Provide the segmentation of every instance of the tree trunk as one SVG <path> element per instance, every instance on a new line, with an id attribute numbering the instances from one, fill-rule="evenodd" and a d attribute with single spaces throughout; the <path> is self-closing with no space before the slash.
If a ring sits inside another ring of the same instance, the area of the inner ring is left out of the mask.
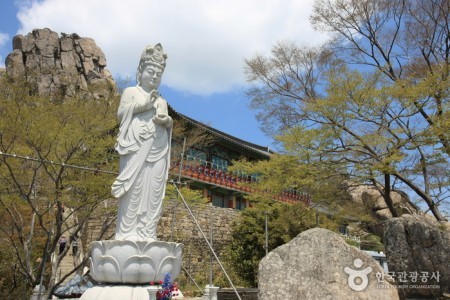
<path id="1" fill-rule="evenodd" d="M 394 206 L 391 196 L 391 189 L 390 174 L 384 174 L 384 191 L 383 195 L 385 202 L 389 209 L 393 217 L 399 217 L 399 215 Z"/>

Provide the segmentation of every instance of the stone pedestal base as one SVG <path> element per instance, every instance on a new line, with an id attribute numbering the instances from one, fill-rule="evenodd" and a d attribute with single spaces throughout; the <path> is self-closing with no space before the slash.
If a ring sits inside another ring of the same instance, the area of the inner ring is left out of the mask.
<path id="1" fill-rule="evenodd" d="M 128 285 L 102 285 L 90 288 L 82 295 L 81 300 L 147 300 L 156 300 L 156 294 L 162 287 L 151 285 L 132 286 Z M 172 299 L 184 299 L 183 295 L 180 290 L 177 296 Z"/>
<path id="2" fill-rule="evenodd" d="M 89 289 L 82 295 L 81 300 L 121 300 L 125 299 L 136 300 L 149 300 L 149 294 L 148 289 L 155 287 L 153 286 L 139 286 L 117 285 L 116 286 L 110 285 L 104 285 L 100 286 L 95 286 Z"/>
<path id="3" fill-rule="evenodd" d="M 182 248 L 182 244 L 161 241 L 141 242 L 114 240 L 107 240 L 105 241 L 95 241 L 91 243 L 90 269 L 92 278 L 97 282 L 104 284 L 145 285 L 151 282 L 158 282 L 164 279 L 165 273 L 170 273 L 173 281 L 179 275 L 181 268 Z"/>
<path id="4" fill-rule="evenodd" d="M 100 284 L 89 289 L 84 293 L 80 299 L 87 300 L 145 300 L 152 299 L 156 300 L 156 294 L 161 287 L 153 285 L 147 283 L 163 281 L 166 274 L 170 273 L 172 281 L 180 274 L 181 264 L 182 244 L 170 242 L 156 241 L 142 242 L 144 241 L 136 241 L 108 240 L 106 241 L 95 241 L 91 243 L 91 267 L 90 269 L 92 278 Z M 175 299 L 184 299 L 181 293 L 181 298 Z"/>

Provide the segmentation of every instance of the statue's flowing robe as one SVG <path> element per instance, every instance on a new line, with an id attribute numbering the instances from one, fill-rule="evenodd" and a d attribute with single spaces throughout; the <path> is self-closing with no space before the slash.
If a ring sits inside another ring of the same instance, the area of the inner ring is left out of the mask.
<path id="1" fill-rule="evenodd" d="M 156 113 L 156 107 L 143 111 L 142 106 L 148 94 L 139 87 L 131 87 L 124 90 L 118 112 L 121 122 L 116 146 L 116 150 L 120 155 L 120 172 L 112 186 L 112 195 L 118 199 L 119 204 L 115 240 L 122 240 L 147 241 L 156 239 L 156 228 L 162 211 L 162 201 L 164 197 L 170 159 L 170 151 L 171 129 L 159 124 L 155 124 L 152 120 Z"/>

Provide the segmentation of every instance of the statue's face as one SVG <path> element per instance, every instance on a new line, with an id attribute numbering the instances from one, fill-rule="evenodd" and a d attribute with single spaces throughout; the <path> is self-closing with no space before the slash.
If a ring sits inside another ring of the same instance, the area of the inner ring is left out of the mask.
<path id="1" fill-rule="evenodd" d="M 140 82 L 141 86 L 149 91 L 156 89 L 159 85 L 160 84 L 163 71 L 163 69 L 159 66 L 151 64 L 152 65 L 147 65 L 143 70 L 141 75 Z"/>

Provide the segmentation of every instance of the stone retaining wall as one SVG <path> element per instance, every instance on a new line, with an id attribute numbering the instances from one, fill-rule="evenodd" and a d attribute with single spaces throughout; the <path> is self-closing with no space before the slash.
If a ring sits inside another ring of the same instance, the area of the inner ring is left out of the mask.
<path id="1" fill-rule="evenodd" d="M 202 281 L 207 281 L 209 274 L 210 255 L 208 247 L 200 231 L 187 211 L 183 204 L 179 203 L 175 206 L 173 202 L 165 206 L 158 228 L 158 239 L 163 240 L 172 240 L 184 244 L 183 257 L 183 265 L 192 276 L 198 278 L 200 277 Z M 225 247 L 230 241 L 231 225 L 238 217 L 240 213 L 237 209 L 223 208 L 207 205 L 202 207 L 198 206 L 191 208 L 194 215 L 202 230 L 209 240 L 210 236 L 210 224 L 212 218 L 213 238 L 213 247 L 216 253 L 220 258 L 223 254 Z"/>
<path id="2" fill-rule="evenodd" d="M 183 266 L 196 281 L 203 283 L 208 282 L 209 276 L 210 254 L 206 243 L 200 232 L 189 214 L 187 210 L 181 202 L 170 201 L 164 204 L 162 216 L 157 229 L 159 240 L 178 242 L 184 244 L 183 255 Z M 190 207 L 202 230 L 209 240 L 210 234 L 210 221 L 212 217 L 213 237 L 213 247 L 216 253 L 219 257 L 223 256 L 223 251 L 230 240 L 231 226 L 240 214 L 239 210 L 227 208 L 223 208 L 207 205 L 203 206 L 196 206 Z M 92 240 L 95 240 L 102 227 L 103 220 L 97 219 L 89 223 L 83 235 L 84 245 L 89 245 Z M 113 237 L 115 227 L 114 223 L 104 236 Z M 214 268 L 216 275 L 219 268 L 218 264 L 214 261 Z M 182 282 L 188 278 L 182 273 Z M 90 249 L 83 249 L 87 253 Z"/>

